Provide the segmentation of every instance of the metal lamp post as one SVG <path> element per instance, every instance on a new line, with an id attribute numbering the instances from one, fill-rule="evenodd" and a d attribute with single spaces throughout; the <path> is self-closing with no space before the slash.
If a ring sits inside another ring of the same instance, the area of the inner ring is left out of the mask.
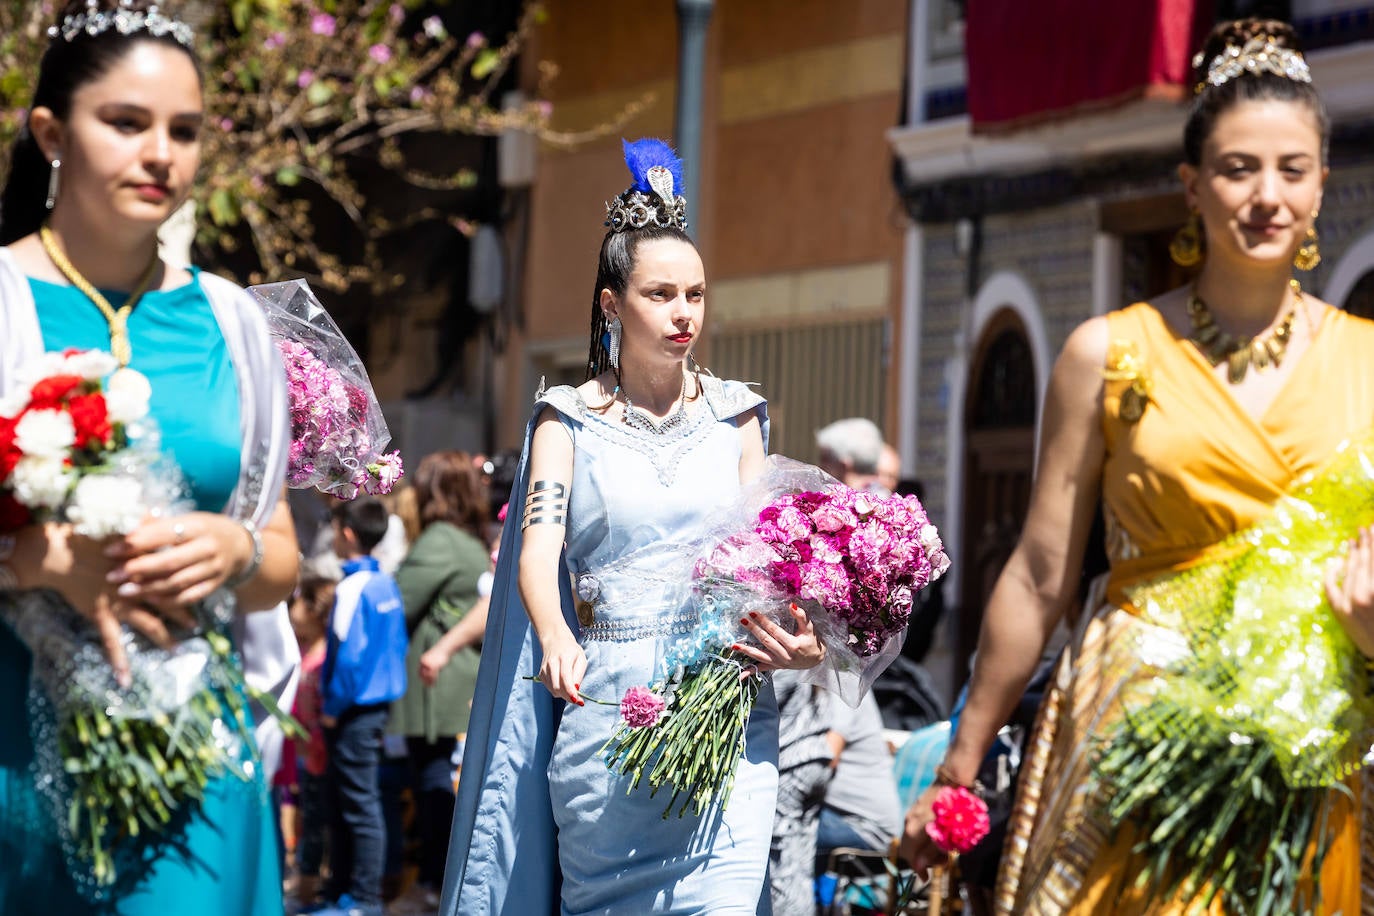
<path id="1" fill-rule="evenodd" d="M 714 0 L 677 0 L 679 24 L 679 61 L 675 124 L 675 139 L 678 152 L 684 162 L 684 188 L 680 190 L 689 202 L 689 206 L 700 208 L 699 199 L 703 85 L 706 37 Z"/>

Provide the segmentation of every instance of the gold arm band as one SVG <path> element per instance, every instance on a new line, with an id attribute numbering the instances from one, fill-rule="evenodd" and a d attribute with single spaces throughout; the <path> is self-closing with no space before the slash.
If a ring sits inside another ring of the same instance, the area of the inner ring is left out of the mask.
<path id="1" fill-rule="evenodd" d="M 566 525 L 566 519 L 568 506 L 567 487 L 559 481 L 534 481 L 530 485 L 523 515 L 522 530 L 534 524 L 547 524 Z"/>

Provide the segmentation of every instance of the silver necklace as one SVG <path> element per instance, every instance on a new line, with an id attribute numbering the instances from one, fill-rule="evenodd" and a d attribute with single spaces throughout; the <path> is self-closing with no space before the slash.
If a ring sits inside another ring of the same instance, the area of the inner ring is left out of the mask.
<path id="1" fill-rule="evenodd" d="M 627 392 L 618 383 L 615 390 L 624 398 L 625 406 L 622 417 L 622 423 L 628 427 L 661 436 L 684 424 L 687 420 L 686 397 L 686 376 L 684 373 L 677 408 L 660 422 L 656 422 L 648 412 L 634 406 Z"/>

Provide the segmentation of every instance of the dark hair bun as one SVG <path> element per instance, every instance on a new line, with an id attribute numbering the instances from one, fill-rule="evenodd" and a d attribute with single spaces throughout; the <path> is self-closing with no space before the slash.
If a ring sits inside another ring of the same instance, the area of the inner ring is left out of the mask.
<path id="1" fill-rule="evenodd" d="M 1296 32 L 1290 24 L 1281 20 L 1253 18 L 1219 22 L 1208 36 L 1195 60 L 1194 73 L 1194 85 L 1205 85 L 1210 64 L 1229 47 L 1242 47 L 1248 42 L 1256 38 L 1271 39 L 1276 46 L 1301 52 Z"/>

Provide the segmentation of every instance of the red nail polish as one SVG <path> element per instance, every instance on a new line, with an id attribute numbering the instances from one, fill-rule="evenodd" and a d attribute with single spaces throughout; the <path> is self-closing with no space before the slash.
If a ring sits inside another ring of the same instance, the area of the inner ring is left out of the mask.
<path id="1" fill-rule="evenodd" d="M 740 624 L 743 625 L 747 625 L 750 623 L 749 619 L 745 618 L 741 618 L 740 620 Z"/>
<path id="2" fill-rule="evenodd" d="M 756 612 L 750 612 L 749 616 L 753 619 L 756 620 L 760 619 L 760 615 Z"/>

